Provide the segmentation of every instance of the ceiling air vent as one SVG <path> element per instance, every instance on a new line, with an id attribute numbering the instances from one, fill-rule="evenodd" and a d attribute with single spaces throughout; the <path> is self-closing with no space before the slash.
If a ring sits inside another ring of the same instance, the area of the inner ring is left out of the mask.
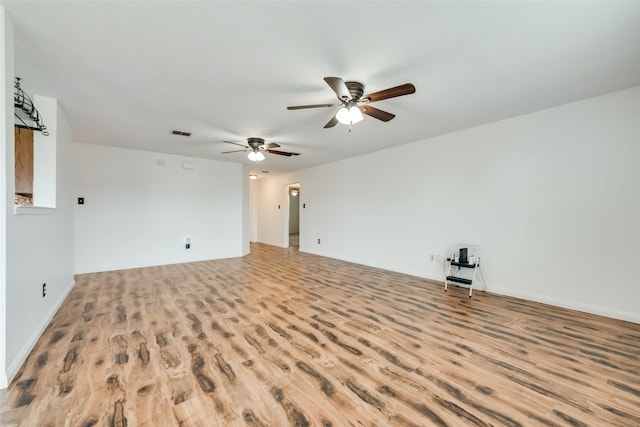
<path id="1" fill-rule="evenodd" d="M 191 132 L 181 131 L 177 130 L 173 130 L 172 129 L 171 134 L 176 135 L 184 136 L 188 137 L 191 136 Z"/>

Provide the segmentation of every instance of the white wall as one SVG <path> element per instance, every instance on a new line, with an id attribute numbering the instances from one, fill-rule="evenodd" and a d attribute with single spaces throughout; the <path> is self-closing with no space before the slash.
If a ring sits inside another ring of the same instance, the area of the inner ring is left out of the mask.
<path id="1" fill-rule="evenodd" d="M 56 173 L 55 201 L 49 199 L 57 209 L 25 209 L 17 216 L 14 206 L 15 177 L 14 156 L 14 127 L 13 101 L 14 64 L 13 31 L 11 22 L 5 14 L 4 8 L 0 5 L 0 62 L 0 80 L 3 102 L 0 113 L 0 132 L 4 137 L 3 148 L 0 152 L 0 163 L 4 172 L 0 175 L 0 382 L 0 388 L 6 387 L 26 358 L 73 285 L 72 211 L 70 204 L 70 155 L 71 131 L 62 111 L 58 107 L 55 99 L 32 96 L 36 107 L 42 114 L 43 120 L 50 130 L 48 140 L 57 150 L 48 154 L 54 160 Z M 42 283 L 48 284 L 46 297 L 42 297 Z M 23 89 L 28 92 L 29 82 L 23 82 Z"/>
<path id="2" fill-rule="evenodd" d="M 250 173 L 250 168 L 245 165 L 242 168 L 242 256 L 246 255 L 250 253 L 250 243 L 252 240 L 252 231 L 251 214 L 252 206 L 249 175 Z"/>
<path id="3" fill-rule="evenodd" d="M 85 205 L 75 205 L 74 237 L 75 247 L 75 273 L 82 273 L 132 268 L 239 256 L 243 255 L 245 227 L 243 206 L 248 198 L 248 183 L 243 177 L 243 166 L 239 164 L 87 144 L 75 143 L 73 147 L 74 197 L 85 197 Z M 191 236 L 191 249 L 185 249 L 185 236 Z M 193 170 L 183 169 L 183 162 L 192 165 Z"/>
<path id="4" fill-rule="evenodd" d="M 256 180 L 249 180 L 249 215 L 250 237 L 250 242 L 257 242 L 258 240 L 258 186 Z"/>
<path id="5" fill-rule="evenodd" d="M 56 179 L 57 173 L 56 154 L 57 150 L 56 143 L 55 127 L 45 123 L 47 127 L 46 131 L 49 135 L 45 135 L 41 132 L 34 132 L 33 139 L 34 152 L 33 200 L 33 205 L 44 207 L 56 208 Z M 34 95 L 33 100 L 34 104 L 38 105 L 38 111 L 42 117 L 50 117 L 57 112 L 57 100 L 41 96 Z"/>
<path id="6" fill-rule="evenodd" d="M 25 360 L 41 334 L 47 326 L 73 285 L 73 215 L 71 203 L 71 130 L 62 111 L 54 99 L 43 97 L 33 97 L 35 106 L 41 113 L 50 133 L 50 141 L 56 148 L 55 156 L 56 188 L 55 209 L 23 209 L 16 214 L 13 207 L 13 200 L 6 200 L 10 208 L 7 212 L 7 245 L 6 254 L 7 270 L 6 345 L 7 375 L 10 380 Z M 7 146 L 7 182 L 6 191 L 9 197 L 14 191 L 14 146 L 12 134 Z M 46 282 L 46 297 L 42 297 L 42 286 Z M 28 90 L 28 82 L 23 82 L 23 89 Z"/>
<path id="7" fill-rule="evenodd" d="M 8 384 L 6 357 L 6 291 L 7 287 L 6 250 L 7 243 L 6 238 L 6 219 L 9 214 L 9 195 L 13 196 L 14 189 L 9 189 L 7 180 L 9 176 L 8 166 L 9 148 L 14 137 L 13 124 L 13 111 L 12 82 L 14 74 L 13 65 L 13 37 L 12 24 L 5 12 L 4 7 L 0 5 L 0 56 L 0 99 L 4 101 L 0 103 L 0 134 L 5 143 L 0 149 L 0 165 L 4 165 L 4 173 L 0 173 L 0 388 L 5 388 Z M 13 206 L 13 199 L 10 204 Z"/>
<path id="8" fill-rule="evenodd" d="M 283 247 L 288 247 L 288 237 L 285 226 L 288 215 L 288 201 L 287 190 L 288 186 L 291 182 L 286 179 L 292 175 L 280 175 L 267 178 L 264 177 L 257 180 L 256 185 L 257 189 L 256 193 L 257 197 L 257 229 L 258 233 L 257 241 L 271 245 Z"/>
<path id="9" fill-rule="evenodd" d="M 640 194 L 638 187 L 640 180 L 640 87 L 553 108 L 294 173 L 261 180 L 259 190 L 259 241 L 281 246 L 285 218 L 276 205 L 283 202 L 282 188 L 292 181 L 302 183 L 301 235 L 300 250 L 434 279 L 443 279 L 443 265 L 428 261 L 429 253 L 445 256 L 450 246 L 460 241 L 482 245 L 482 270 L 489 290 L 640 323 L 640 289 L 630 267 L 640 256 Z M 343 192 L 346 182 L 350 192 Z"/>

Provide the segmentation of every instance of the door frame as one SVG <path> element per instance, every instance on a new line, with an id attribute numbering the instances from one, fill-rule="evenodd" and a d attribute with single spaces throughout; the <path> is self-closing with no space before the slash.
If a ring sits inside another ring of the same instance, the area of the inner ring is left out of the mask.
<path id="1" fill-rule="evenodd" d="M 284 185 L 284 199 L 286 202 L 284 207 L 285 211 L 284 218 L 284 224 L 283 228 L 284 234 L 283 236 L 284 240 L 284 247 L 289 249 L 289 232 L 290 210 L 290 198 L 292 197 L 290 194 L 290 188 L 295 187 L 301 188 L 300 182 L 295 182 Z M 298 215 L 300 219 L 300 207 L 299 209 Z M 300 197 L 300 193 L 299 195 L 296 197 Z"/>

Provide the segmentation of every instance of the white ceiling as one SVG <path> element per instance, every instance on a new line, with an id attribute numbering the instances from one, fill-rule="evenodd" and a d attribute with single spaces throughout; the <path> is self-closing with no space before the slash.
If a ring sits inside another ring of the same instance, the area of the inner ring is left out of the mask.
<path id="1" fill-rule="evenodd" d="M 76 141 L 252 164 L 243 153 L 220 155 L 234 147 L 223 140 L 242 141 L 253 135 L 282 145 L 281 150 L 300 152 L 301 156 L 289 158 L 271 155 L 251 169 L 276 173 L 297 170 L 486 123 L 625 88 L 640 85 L 640 2 L 461 2 L 229 1 L 221 2 L 1 1 L 14 24 L 16 72 L 26 93 L 57 97 L 70 123 Z M 398 115 L 386 124 L 368 116 L 350 132 L 345 125 L 322 129 L 335 111 L 330 109 L 288 111 L 285 106 L 335 102 L 335 95 L 322 79 L 327 75 L 363 82 L 367 93 L 410 82 L 416 86 L 416 94 L 377 102 L 374 106 Z M 172 128 L 192 132 L 190 139 L 169 134 Z"/>

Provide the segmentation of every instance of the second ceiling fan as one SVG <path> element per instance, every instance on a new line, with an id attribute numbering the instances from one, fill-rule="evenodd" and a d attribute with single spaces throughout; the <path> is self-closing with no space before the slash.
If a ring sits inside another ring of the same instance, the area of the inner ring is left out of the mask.
<path id="1" fill-rule="evenodd" d="M 242 150 L 233 150 L 224 152 L 220 154 L 226 154 L 238 152 L 249 152 L 248 157 L 250 160 L 258 162 L 265 159 L 263 152 L 278 155 L 290 157 L 299 155 L 299 153 L 281 151 L 273 149 L 281 146 L 276 143 L 271 143 L 265 144 L 264 139 L 256 137 L 248 137 L 246 145 L 231 141 L 224 141 L 224 142 L 242 147 Z"/>
<path id="2" fill-rule="evenodd" d="M 290 110 L 307 109 L 314 108 L 335 107 L 340 106 L 340 109 L 323 128 L 329 128 L 334 127 L 338 122 L 349 125 L 352 125 L 362 120 L 364 114 L 385 122 L 389 121 L 395 117 L 394 114 L 375 108 L 368 104 L 386 99 L 415 93 L 415 85 L 408 83 L 368 94 L 364 96 L 364 85 L 359 82 L 349 81 L 345 82 L 341 77 L 325 77 L 324 80 L 336 94 L 339 102 L 338 104 L 321 104 L 290 106 L 286 108 Z"/>

